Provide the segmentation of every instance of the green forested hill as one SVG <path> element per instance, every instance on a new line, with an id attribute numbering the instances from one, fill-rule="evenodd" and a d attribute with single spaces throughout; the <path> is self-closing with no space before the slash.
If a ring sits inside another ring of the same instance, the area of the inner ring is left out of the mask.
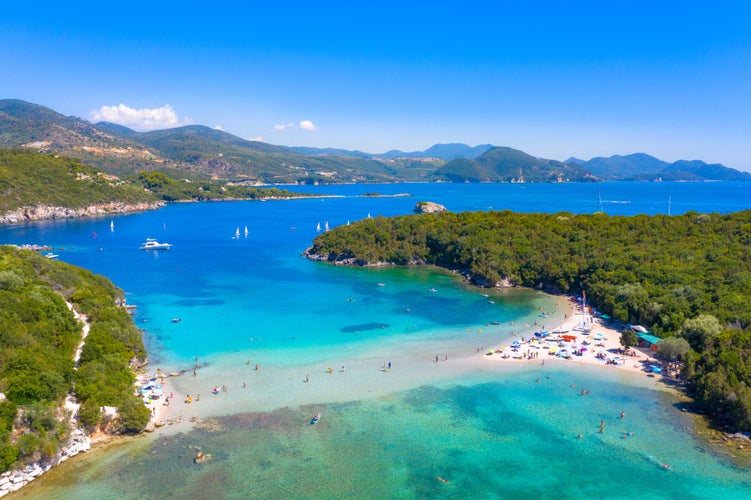
<path id="1" fill-rule="evenodd" d="M 707 411 L 743 430 L 751 430 L 751 249 L 751 210 L 727 215 L 690 213 L 680 216 L 622 216 L 559 214 L 526 214 L 507 212 L 452 213 L 368 219 L 319 235 L 308 253 L 326 260 L 359 263 L 389 262 L 399 264 L 426 263 L 467 272 L 476 284 L 492 286 L 504 278 L 517 285 L 566 293 L 586 291 L 589 303 L 621 321 L 649 325 L 658 336 L 682 339 L 692 349 L 685 356 L 687 374 L 699 403 Z"/>
<path id="2" fill-rule="evenodd" d="M 159 171 L 144 172 L 121 179 L 99 171 L 72 159 L 22 150 L 0 150 L 0 215 L 24 207 L 44 206 L 78 209 L 94 205 L 115 204 L 132 205 L 142 203 L 155 204 L 159 201 L 280 198 L 298 197 L 306 195 L 273 188 L 259 188 L 240 185 L 227 185 L 209 181 L 192 182 L 187 180 L 176 180 Z"/>
<path id="3" fill-rule="evenodd" d="M 62 403 L 69 391 L 74 390 L 82 404 L 79 413 L 79 423 L 96 426 L 101 420 L 100 405 L 119 407 L 120 419 L 118 425 L 121 431 L 139 431 L 148 423 L 149 413 L 132 389 L 135 379 L 130 369 L 131 360 L 146 358 L 141 334 L 124 308 L 115 304 L 124 294 L 106 279 L 80 268 L 46 258 L 29 250 L 20 250 L 10 246 L 0 246 L 0 390 L 8 399 L 0 403 L 0 472 L 8 469 L 17 461 L 31 461 L 54 454 L 69 432 L 66 420 L 58 420 Z M 81 327 L 65 303 L 66 299 L 90 319 L 91 328 L 83 349 L 78 370 L 74 370 L 74 352 L 81 338 Z M 13 423 L 19 408 L 24 408 L 22 420 Z M 13 432 L 15 424 L 24 427 L 24 433 Z"/>
<path id="4" fill-rule="evenodd" d="M 92 168 L 72 159 L 18 150 L 0 150 L 0 214 L 25 206 L 41 205 L 71 208 L 81 208 L 92 205 L 112 202 L 135 203 L 158 201 L 156 196 L 131 183 L 126 183 L 106 176 Z"/>

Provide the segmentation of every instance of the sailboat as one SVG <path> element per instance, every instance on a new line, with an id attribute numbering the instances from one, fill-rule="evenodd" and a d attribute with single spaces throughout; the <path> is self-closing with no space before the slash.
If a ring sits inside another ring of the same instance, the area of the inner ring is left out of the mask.
<path id="1" fill-rule="evenodd" d="M 114 221 L 111 221 L 110 226 L 110 230 L 114 232 Z"/>
<path id="2" fill-rule="evenodd" d="M 347 226 L 349 226 L 350 225 L 350 221 L 348 220 L 347 222 Z"/>
<path id="3" fill-rule="evenodd" d="M 321 227 L 320 222 L 318 222 L 316 227 L 316 231 L 319 232 L 321 231 Z"/>
<path id="4" fill-rule="evenodd" d="M 238 226 L 235 233 L 235 239 L 239 239 L 240 235 L 240 230 Z"/>
<path id="5" fill-rule="evenodd" d="M 249 233 L 249 231 L 247 225 L 246 225 L 244 229 L 244 234 L 246 238 L 248 237 Z"/>
<path id="6" fill-rule="evenodd" d="M 371 214 L 369 211 L 367 217 L 369 220 L 371 217 L 372 219 Z"/>
<path id="7" fill-rule="evenodd" d="M 327 231 L 331 230 L 329 228 L 329 224 L 327 220 L 325 223 L 325 229 L 323 230 Z"/>

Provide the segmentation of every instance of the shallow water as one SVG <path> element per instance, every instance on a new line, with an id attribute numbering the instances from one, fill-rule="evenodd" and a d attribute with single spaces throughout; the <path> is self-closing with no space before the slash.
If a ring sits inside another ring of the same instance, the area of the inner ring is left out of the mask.
<path id="1" fill-rule="evenodd" d="M 160 496 L 180 498 L 425 498 L 432 497 L 513 498 L 634 498 L 742 498 L 751 491 L 749 474 L 716 460 L 706 448 L 688 434 L 690 419 L 679 411 L 667 393 L 618 382 L 616 373 L 606 370 L 567 370 L 565 366 L 522 368 L 501 378 L 473 378 L 462 384 L 450 383 L 422 386 L 381 398 L 241 414 L 208 420 L 199 430 L 133 443 L 108 454 L 108 458 L 83 457 L 68 474 L 47 478 L 46 484 L 26 488 L 24 493 L 34 497 L 53 492 L 56 498 L 154 498 Z M 212 458 L 198 465 L 192 461 L 198 448 Z M 319 410 L 323 417 L 313 426 L 309 417 Z M 581 397 L 579 387 L 586 387 L 592 393 Z M 600 433 L 599 421 L 605 421 L 605 433 Z M 623 432 L 634 433 L 624 439 Z"/>

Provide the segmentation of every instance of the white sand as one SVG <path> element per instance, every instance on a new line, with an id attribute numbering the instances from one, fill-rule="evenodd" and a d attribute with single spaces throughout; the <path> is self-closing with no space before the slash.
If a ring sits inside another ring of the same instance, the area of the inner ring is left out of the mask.
<path id="1" fill-rule="evenodd" d="M 598 318 L 594 318 L 590 315 L 582 311 L 578 304 L 569 300 L 569 311 L 564 322 L 557 328 L 566 332 L 559 335 L 573 335 L 577 339 L 573 342 L 559 343 L 542 341 L 532 346 L 529 337 L 533 337 L 534 331 L 529 331 L 517 351 L 513 352 L 510 345 L 506 345 L 502 352 L 484 356 L 488 360 L 506 362 L 541 363 L 546 362 L 581 363 L 600 365 L 604 367 L 645 373 L 644 362 L 656 362 L 653 356 L 654 352 L 643 348 L 631 348 L 628 355 L 621 353 L 622 347 L 620 343 L 621 332 Z M 580 355 L 574 355 L 567 359 L 558 357 L 551 354 L 551 350 L 560 350 L 564 345 L 570 352 L 573 346 L 587 349 Z M 573 329 L 585 321 L 590 327 L 590 333 L 584 333 Z M 602 353 L 605 357 L 601 358 L 596 357 L 598 353 Z M 612 361 L 617 359 L 617 363 L 607 363 L 608 359 Z M 525 357 L 528 352 L 534 356 Z M 496 346 L 495 351 L 502 346 Z M 588 345 L 582 343 L 587 341 Z"/>

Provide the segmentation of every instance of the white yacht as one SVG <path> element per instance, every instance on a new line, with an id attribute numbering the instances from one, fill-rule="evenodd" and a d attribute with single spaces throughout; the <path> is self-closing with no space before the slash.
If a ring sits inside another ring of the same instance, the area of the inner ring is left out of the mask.
<path id="1" fill-rule="evenodd" d="M 160 243 L 155 239 L 151 238 L 147 238 L 146 240 L 140 247 L 141 250 L 166 250 L 170 249 L 172 245 L 168 243 Z"/>

